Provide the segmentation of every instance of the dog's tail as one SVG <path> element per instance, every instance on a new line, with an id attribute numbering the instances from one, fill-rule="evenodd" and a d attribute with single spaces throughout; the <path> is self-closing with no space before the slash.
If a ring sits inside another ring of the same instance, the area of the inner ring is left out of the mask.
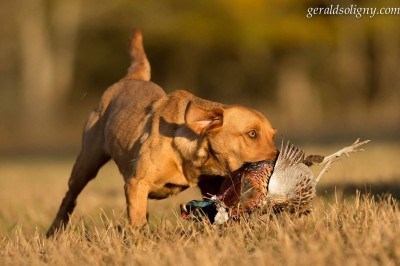
<path id="1" fill-rule="evenodd" d="M 151 71 L 150 64 L 148 60 L 143 47 L 142 34 L 138 29 L 134 29 L 132 33 L 129 52 L 131 56 L 131 64 L 128 70 L 128 72 L 125 78 L 129 79 L 133 79 L 144 80 L 149 81 L 151 77 Z"/>

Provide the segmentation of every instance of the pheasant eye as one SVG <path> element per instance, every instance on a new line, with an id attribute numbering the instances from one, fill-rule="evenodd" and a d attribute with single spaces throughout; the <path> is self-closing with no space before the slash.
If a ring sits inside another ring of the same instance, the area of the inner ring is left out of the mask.
<path id="1" fill-rule="evenodd" d="M 248 136 L 253 139 L 255 139 L 257 136 L 257 132 L 254 130 L 252 130 L 248 132 Z"/>

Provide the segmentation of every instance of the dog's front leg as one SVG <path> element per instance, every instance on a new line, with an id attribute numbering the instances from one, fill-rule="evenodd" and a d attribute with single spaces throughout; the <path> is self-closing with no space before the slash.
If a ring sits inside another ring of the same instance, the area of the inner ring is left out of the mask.
<path id="1" fill-rule="evenodd" d="M 142 227 L 147 224 L 146 214 L 147 212 L 147 202 L 150 186 L 145 180 L 132 177 L 132 178 L 126 181 L 125 186 L 125 191 L 127 206 L 128 217 L 130 224 L 134 227 L 138 228 Z"/>

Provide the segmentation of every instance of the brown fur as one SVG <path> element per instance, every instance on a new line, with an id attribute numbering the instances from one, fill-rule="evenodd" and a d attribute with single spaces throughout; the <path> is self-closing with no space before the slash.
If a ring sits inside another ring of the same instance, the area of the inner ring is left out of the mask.
<path id="1" fill-rule="evenodd" d="M 229 106 L 199 98 L 185 91 L 177 91 L 168 95 L 158 86 L 150 81 L 150 67 L 142 46 L 141 32 L 135 31 L 131 43 L 132 64 L 126 77 L 122 79 L 104 92 L 99 105 L 90 115 L 84 130 L 82 148 L 73 168 L 69 183 L 69 189 L 64 198 L 57 215 L 47 234 L 49 236 L 67 223 L 76 203 L 76 198 L 90 180 L 94 178 L 101 167 L 110 159 L 114 160 L 124 178 L 128 217 L 132 226 L 139 227 L 146 225 L 147 198 L 161 199 L 178 193 L 186 188 L 200 184 L 204 194 L 217 191 L 221 181 L 213 181 L 212 177 L 223 177 L 241 167 L 244 163 L 272 159 L 276 158 L 276 150 L 273 142 L 274 130 L 267 119 L 259 112 L 239 105 Z"/>

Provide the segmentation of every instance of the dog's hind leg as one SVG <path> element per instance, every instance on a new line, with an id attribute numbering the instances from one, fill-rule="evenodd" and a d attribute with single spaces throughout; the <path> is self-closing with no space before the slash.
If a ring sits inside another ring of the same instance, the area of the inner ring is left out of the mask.
<path id="1" fill-rule="evenodd" d="M 68 183 L 68 190 L 62 202 L 56 217 L 47 233 L 47 237 L 51 236 L 58 230 L 65 227 L 76 205 L 76 199 L 80 193 L 88 183 L 91 180 L 96 177 L 98 170 L 111 158 L 103 151 L 104 139 L 97 121 L 92 126 L 88 127 L 94 118 L 92 112 L 92 116 L 88 119 L 87 127 L 84 134 L 82 148 L 80 153 L 75 163 L 70 177 Z"/>

